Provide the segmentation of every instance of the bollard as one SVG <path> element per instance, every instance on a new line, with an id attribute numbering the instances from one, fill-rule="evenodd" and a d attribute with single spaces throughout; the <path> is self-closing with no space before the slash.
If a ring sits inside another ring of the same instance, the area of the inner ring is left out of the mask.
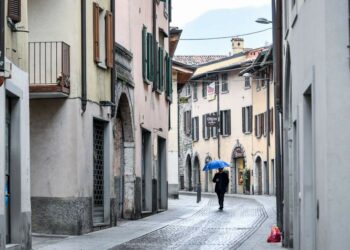
<path id="1" fill-rule="evenodd" d="M 199 182 L 197 185 L 197 202 L 198 204 L 201 200 L 201 185 Z"/>

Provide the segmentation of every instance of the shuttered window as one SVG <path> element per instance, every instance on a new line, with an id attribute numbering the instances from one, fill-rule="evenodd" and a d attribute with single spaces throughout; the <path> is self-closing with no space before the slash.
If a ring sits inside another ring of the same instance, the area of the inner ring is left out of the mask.
<path id="1" fill-rule="evenodd" d="M 273 125 L 274 127 L 273 116 L 274 118 L 273 108 L 271 108 L 270 111 L 269 123 L 269 127 L 270 133 L 273 133 Z"/>
<path id="2" fill-rule="evenodd" d="M 106 23 L 105 25 L 106 29 L 106 63 L 107 67 L 112 68 L 113 68 L 113 45 L 114 41 L 113 32 L 113 16 L 112 12 L 108 11 L 106 11 L 106 15 L 105 19 Z"/>
<path id="3" fill-rule="evenodd" d="M 157 72 L 157 78 L 158 86 L 157 90 L 160 92 L 163 92 L 164 90 L 164 55 L 164 51 L 160 46 L 158 49 Z"/>
<path id="4" fill-rule="evenodd" d="M 262 113 L 255 116 L 255 136 L 258 138 L 260 138 L 262 135 L 264 131 L 264 113 Z"/>
<path id="5" fill-rule="evenodd" d="M 147 28 L 144 26 L 142 30 L 142 69 L 143 79 L 147 79 L 148 67 L 147 69 L 148 61 L 148 56 L 147 39 Z"/>
<path id="6" fill-rule="evenodd" d="M 263 112 L 263 122 L 264 120 L 263 125 L 263 129 L 264 135 L 266 138 L 268 131 L 268 125 L 269 123 L 268 118 L 268 114 L 267 110 L 264 114 Z"/>
<path id="7" fill-rule="evenodd" d="M 222 89 L 221 89 L 223 93 L 224 91 L 224 93 L 228 92 L 228 77 L 227 73 L 223 74 L 222 75 Z"/>
<path id="8" fill-rule="evenodd" d="M 198 93 L 197 88 L 197 83 L 194 83 L 193 86 L 193 100 L 196 101 L 197 101 L 198 97 L 198 95 L 197 91 Z"/>
<path id="9" fill-rule="evenodd" d="M 165 59 L 166 75 L 165 73 L 166 83 L 166 94 L 170 103 L 172 100 L 172 64 L 171 59 L 168 53 L 166 53 Z"/>
<path id="10" fill-rule="evenodd" d="M 204 82 L 202 84 L 202 97 L 204 97 L 204 99 L 207 95 L 207 84 L 208 83 Z"/>
<path id="11" fill-rule="evenodd" d="M 184 131 L 187 136 L 189 136 L 191 133 L 191 111 L 185 111 L 184 114 Z"/>
<path id="12" fill-rule="evenodd" d="M 15 23 L 17 23 L 21 21 L 21 0 L 8 0 L 8 17 Z"/>
<path id="13" fill-rule="evenodd" d="M 192 119 L 192 137 L 193 141 L 198 141 L 199 139 L 199 117 L 195 117 L 193 118 Z"/>
<path id="14" fill-rule="evenodd" d="M 99 15 L 100 9 L 98 4 L 94 2 L 93 5 L 93 45 L 93 50 L 94 58 L 95 62 L 99 63 L 100 61 L 100 44 L 99 33 L 100 35 L 99 28 Z"/>
<path id="15" fill-rule="evenodd" d="M 210 137 L 211 128 L 207 126 L 206 122 L 206 118 L 208 114 L 206 114 L 202 116 L 202 127 L 203 139 L 208 140 Z"/>
<path id="16" fill-rule="evenodd" d="M 224 136 L 227 136 L 231 134 L 231 110 L 223 110 L 225 111 L 220 111 L 220 134 Z"/>
<path id="17" fill-rule="evenodd" d="M 252 131 L 252 106 L 247 106 L 249 107 L 243 107 L 242 110 L 242 132 L 245 133 L 251 133 Z"/>

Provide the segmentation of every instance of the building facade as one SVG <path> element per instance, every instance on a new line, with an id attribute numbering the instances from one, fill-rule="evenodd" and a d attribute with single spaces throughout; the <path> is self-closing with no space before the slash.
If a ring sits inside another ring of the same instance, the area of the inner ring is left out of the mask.
<path id="1" fill-rule="evenodd" d="M 29 132 L 29 102 L 28 79 L 28 52 L 27 48 L 28 36 L 27 1 L 1 1 L 0 6 L 0 14 L 1 18 L 0 23 L 1 36 L 0 47 L 0 139 L 1 137 L 0 149 L 0 248 L 5 249 L 11 246 L 17 249 L 31 249 L 31 216 L 30 187 Z"/>
<path id="2" fill-rule="evenodd" d="M 283 166 L 284 171 L 283 218 L 284 246 L 296 249 L 348 249 L 348 234 L 350 199 L 346 192 L 349 186 L 347 178 L 350 174 L 349 164 L 350 156 L 350 149 L 349 145 L 350 135 L 348 128 L 350 116 L 350 103 L 346 95 L 350 92 L 349 51 L 349 1 L 296 1 L 283 2 L 282 18 L 283 60 Z"/>
<path id="3" fill-rule="evenodd" d="M 37 233 L 70 234 L 83 234 L 96 229 L 116 224 L 113 214 L 115 195 L 113 188 L 113 163 L 112 103 L 113 33 L 113 11 L 110 0 L 92 1 L 48 1 L 34 0 L 28 2 L 29 36 L 29 71 L 31 156 L 31 191 L 33 231 Z"/>
<path id="4" fill-rule="evenodd" d="M 274 170 L 272 165 L 274 161 L 274 136 L 273 129 L 270 129 L 273 123 L 273 91 L 270 87 L 272 83 L 272 62 L 271 49 L 263 48 L 248 50 L 244 50 L 244 40 L 234 38 L 232 44 L 235 53 L 231 56 L 198 66 L 190 82 L 182 89 L 191 104 L 189 108 L 191 115 L 189 134 L 192 138 L 191 166 L 188 164 L 187 155 L 180 155 L 181 166 L 187 171 L 183 171 L 185 183 L 191 183 L 184 186 L 188 190 L 196 189 L 199 184 L 204 192 L 214 192 L 214 186 L 212 182 L 214 171 L 203 172 L 202 169 L 207 162 L 218 158 L 230 163 L 228 170 L 230 178 L 229 193 L 252 194 L 266 194 L 271 195 L 275 193 Z M 219 117 L 219 122 L 214 127 L 207 124 L 207 117 Z M 186 128 L 186 111 L 179 107 L 179 115 L 183 117 L 184 128 Z M 182 133 L 182 137 L 186 139 L 186 133 Z"/>
<path id="5" fill-rule="evenodd" d="M 171 9 L 169 0 L 161 1 L 151 0 L 132 3 L 126 0 L 116 0 L 116 10 L 117 10 L 115 31 L 117 52 L 116 57 L 118 71 L 115 91 L 117 112 L 116 116 L 114 146 L 114 169 L 117 182 L 115 189 L 117 190 L 119 203 L 119 216 L 126 218 L 140 218 L 141 216 L 167 209 L 168 185 L 168 170 L 167 166 L 168 136 L 172 88 L 171 83 L 171 56 L 169 52 L 169 23 L 171 19 Z"/>

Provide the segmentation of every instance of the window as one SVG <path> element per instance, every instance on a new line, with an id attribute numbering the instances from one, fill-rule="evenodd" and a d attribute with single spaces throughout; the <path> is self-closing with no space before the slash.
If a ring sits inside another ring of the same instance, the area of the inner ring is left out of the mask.
<path id="1" fill-rule="evenodd" d="M 268 130 L 267 132 L 268 128 L 268 114 L 269 113 L 265 112 L 263 114 L 263 123 L 264 121 L 263 126 L 263 132 L 265 137 L 267 136 Z"/>
<path id="2" fill-rule="evenodd" d="M 205 82 L 203 82 L 202 85 L 202 97 L 205 98 L 207 97 L 207 85 L 209 85 Z"/>
<path id="3" fill-rule="evenodd" d="M 185 94 L 187 97 L 191 95 L 191 85 L 188 83 L 186 86 L 185 90 Z"/>
<path id="4" fill-rule="evenodd" d="M 202 116 L 202 129 L 203 139 L 208 140 L 210 137 L 211 128 L 207 126 L 206 120 L 207 114 L 206 114 Z"/>
<path id="5" fill-rule="evenodd" d="M 245 133 L 251 133 L 252 131 L 252 106 L 242 107 L 242 132 Z"/>
<path id="6" fill-rule="evenodd" d="M 265 114 L 264 113 L 260 113 L 262 114 L 255 115 L 255 136 L 258 138 L 260 138 L 264 132 L 264 118 Z"/>
<path id="7" fill-rule="evenodd" d="M 21 0 L 8 0 L 8 16 L 12 21 L 13 23 L 17 23 L 21 21 Z"/>
<path id="8" fill-rule="evenodd" d="M 250 88 L 251 86 L 251 77 L 245 77 L 245 88 Z"/>
<path id="9" fill-rule="evenodd" d="M 228 76 L 225 72 L 225 74 L 222 74 L 222 92 L 228 92 Z"/>
<path id="10" fill-rule="evenodd" d="M 270 131 L 268 132 L 273 133 L 273 127 L 274 125 L 273 120 L 274 114 L 273 116 L 274 112 L 273 114 L 273 108 L 270 109 L 269 125 L 269 129 Z"/>
<path id="11" fill-rule="evenodd" d="M 217 138 L 218 131 L 218 127 L 216 125 L 215 127 L 211 127 L 210 131 L 211 133 L 211 137 L 215 139 L 216 138 Z M 215 113 L 212 114 L 216 116 L 217 116 L 217 115 L 216 111 Z"/>
<path id="12" fill-rule="evenodd" d="M 258 79 L 256 81 L 256 89 L 258 92 L 261 88 L 261 77 L 260 73 L 257 75 Z"/>
<path id="13" fill-rule="evenodd" d="M 188 137 L 191 133 L 191 111 L 185 111 L 184 114 L 184 132 Z"/>
<path id="14" fill-rule="evenodd" d="M 165 60 L 165 73 L 166 89 L 166 93 L 168 101 L 171 102 L 172 100 L 172 64 L 171 59 L 168 53 L 166 53 Z"/>
<path id="15" fill-rule="evenodd" d="M 194 117 L 193 119 L 192 117 L 192 140 L 194 141 L 198 141 L 199 139 L 199 119 L 198 117 Z"/>
<path id="16" fill-rule="evenodd" d="M 94 55 L 94 59 L 98 66 L 102 68 L 113 68 L 113 45 L 114 41 L 113 32 L 113 15 L 110 11 L 100 8 L 97 3 L 93 3 L 93 36 L 94 44 L 93 49 Z"/>
<path id="17" fill-rule="evenodd" d="M 198 97 L 197 88 L 197 83 L 194 83 L 193 86 L 193 100 L 196 101 L 197 101 Z"/>
<path id="18" fill-rule="evenodd" d="M 147 33 L 147 28 L 144 26 L 142 30 L 142 62 L 143 78 L 146 83 L 150 84 L 153 82 L 154 78 L 154 61 L 153 52 L 154 48 L 153 45 L 154 39 L 153 41 L 153 36 L 151 33 Z"/>
<path id="19" fill-rule="evenodd" d="M 157 71 L 157 91 L 159 92 L 163 92 L 164 90 L 164 52 L 163 48 L 159 47 L 158 46 L 158 50 Z"/>
<path id="20" fill-rule="evenodd" d="M 231 134 L 231 110 L 223 110 L 225 111 L 220 111 L 220 134 L 224 136 L 227 136 Z"/>
<path id="21" fill-rule="evenodd" d="M 215 82 L 215 94 L 218 94 L 219 92 L 220 86 L 219 82 Z"/>

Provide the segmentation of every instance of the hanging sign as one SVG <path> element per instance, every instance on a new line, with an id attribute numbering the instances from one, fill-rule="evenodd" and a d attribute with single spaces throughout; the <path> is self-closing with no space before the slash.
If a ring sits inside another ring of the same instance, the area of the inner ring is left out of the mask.
<path id="1" fill-rule="evenodd" d="M 217 127 L 218 123 L 218 117 L 214 114 L 210 114 L 206 115 L 206 126 L 209 127 Z"/>
<path id="2" fill-rule="evenodd" d="M 207 87 L 207 100 L 210 101 L 214 100 L 215 98 L 215 82 L 210 83 Z"/>

